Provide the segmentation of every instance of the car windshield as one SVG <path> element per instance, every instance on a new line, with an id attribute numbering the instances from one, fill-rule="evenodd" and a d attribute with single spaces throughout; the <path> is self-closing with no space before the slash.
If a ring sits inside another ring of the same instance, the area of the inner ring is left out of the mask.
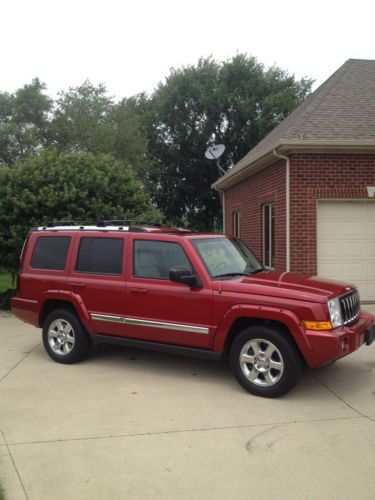
<path id="1" fill-rule="evenodd" d="M 236 238 L 219 237 L 217 238 L 205 238 L 192 240 L 192 243 L 205 265 L 212 278 L 217 278 L 234 277 L 240 275 L 247 275 L 256 273 L 262 271 L 263 267 L 252 253 L 240 239 Z"/>

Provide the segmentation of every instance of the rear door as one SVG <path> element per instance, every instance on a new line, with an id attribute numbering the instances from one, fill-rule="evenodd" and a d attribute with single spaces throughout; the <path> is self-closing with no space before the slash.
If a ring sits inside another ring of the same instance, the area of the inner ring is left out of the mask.
<path id="1" fill-rule="evenodd" d="M 125 290 L 125 251 L 127 234 L 88 232 L 80 232 L 76 237 L 68 282 L 71 291 L 77 294 L 81 297 L 94 325 L 99 333 L 115 335 L 119 336 L 124 335 L 124 324 L 123 319 L 126 299 Z"/>
<path id="2" fill-rule="evenodd" d="M 158 240 L 139 234 L 129 234 L 126 282 L 127 298 L 125 320 L 126 335 L 130 337 L 171 344 L 205 348 L 210 347 L 212 306 L 212 293 L 211 284 L 200 270 L 196 269 L 188 256 L 188 243 L 181 238 L 177 239 L 172 236 L 160 235 Z M 198 288 L 191 288 L 187 285 L 173 282 L 169 280 L 169 269 L 176 268 L 186 268 L 198 275 L 202 286 Z"/>

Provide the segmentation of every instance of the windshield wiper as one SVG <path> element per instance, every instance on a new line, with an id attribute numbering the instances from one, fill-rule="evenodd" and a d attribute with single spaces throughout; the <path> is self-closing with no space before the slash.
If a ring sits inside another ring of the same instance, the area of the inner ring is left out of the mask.
<path id="1" fill-rule="evenodd" d="M 248 273 L 238 272 L 231 272 L 229 273 L 225 273 L 213 276 L 213 278 L 229 277 L 238 276 L 248 276 Z"/>

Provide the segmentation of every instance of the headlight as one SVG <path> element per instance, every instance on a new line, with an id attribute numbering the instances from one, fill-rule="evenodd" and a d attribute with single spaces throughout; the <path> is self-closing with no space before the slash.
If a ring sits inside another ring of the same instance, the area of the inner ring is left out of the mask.
<path id="1" fill-rule="evenodd" d="M 342 326 L 343 322 L 341 313 L 341 309 L 340 305 L 339 298 L 336 298 L 329 301 L 328 302 L 328 306 L 330 313 L 331 321 L 333 328 L 338 328 L 336 327 Z"/>

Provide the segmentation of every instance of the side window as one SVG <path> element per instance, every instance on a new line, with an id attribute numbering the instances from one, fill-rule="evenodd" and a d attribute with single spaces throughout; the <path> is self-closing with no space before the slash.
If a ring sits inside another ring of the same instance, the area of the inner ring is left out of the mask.
<path id="1" fill-rule="evenodd" d="M 234 211 L 232 215 L 233 216 L 233 220 L 232 224 L 233 228 L 233 234 L 237 237 L 239 238 L 240 236 L 240 212 L 238 211 Z"/>
<path id="2" fill-rule="evenodd" d="M 146 240 L 135 240 L 133 252 L 133 272 L 134 276 L 139 277 L 161 279 L 169 279 L 169 270 L 172 268 L 184 268 L 192 271 L 192 266 L 181 246 L 178 243 Z"/>
<path id="3" fill-rule="evenodd" d="M 123 238 L 109 238 L 81 237 L 76 266 L 76 271 L 80 272 L 97 274 L 120 275 L 122 271 L 123 243 Z"/>
<path id="4" fill-rule="evenodd" d="M 36 242 L 31 260 L 31 268 L 53 270 L 64 270 L 70 242 L 70 237 L 54 236 L 39 236 Z"/>
<path id="5" fill-rule="evenodd" d="M 263 214 L 263 263 L 265 267 L 269 268 L 273 268 L 275 261 L 275 246 L 274 241 L 275 219 L 275 213 L 274 208 L 272 204 L 267 204 L 262 206 Z"/>

